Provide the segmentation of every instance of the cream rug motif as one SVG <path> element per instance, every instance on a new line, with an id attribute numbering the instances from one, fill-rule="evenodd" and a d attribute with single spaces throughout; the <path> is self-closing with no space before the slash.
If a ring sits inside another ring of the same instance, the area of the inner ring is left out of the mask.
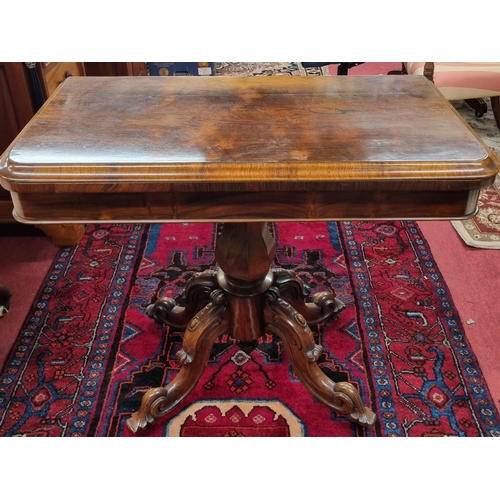
<path id="1" fill-rule="evenodd" d="M 452 221 L 452 225 L 467 245 L 478 248 L 493 249 L 500 249 L 500 177 L 498 174 L 495 183 L 481 192 L 478 204 L 478 213 L 470 219 L 459 221 Z M 488 112 L 480 118 L 476 117 L 473 110 L 463 102 L 453 102 L 454 106 L 471 127 L 498 158 L 500 158 L 500 130 L 497 126 L 491 110 L 491 103 L 489 98 L 485 100 L 488 106 Z"/>

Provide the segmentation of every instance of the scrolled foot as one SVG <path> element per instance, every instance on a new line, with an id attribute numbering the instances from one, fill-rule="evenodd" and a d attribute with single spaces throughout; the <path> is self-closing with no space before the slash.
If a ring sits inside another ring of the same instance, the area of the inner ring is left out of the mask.
<path id="1" fill-rule="evenodd" d="M 163 415 L 165 406 L 168 406 L 168 387 L 162 388 L 154 388 L 147 391 L 144 395 L 141 404 L 140 409 L 132 414 L 130 418 L 126 421 L 127 426 L 131 432 L 136 433 L 139 429 L 143 430 L 152 425 L 156 419 Z"/>
<path id="2" fill-rule="evenodd" d="M 194 275 L 187 283 L 182 295 L 182 297 L 185 303 L 185 307 L 178 306 L 172 298 L 160 298 L 155 303 L 148 306 L 146 310 L 148 316 L 154 319 L 158 322 L 178 328 L 185 328 L 196 313 L 206 306 L 210 299 L 210 294 L 218 288 L 216 276 L 217 270 L 208 270 Z"/>
<path id="3" fill-rule="evenodd" d="M 305 318 L 308 325 L 313 325 L 324 321 L 330 318 L 335 318 L 342 310 L 345 306 L 343 302 L 337 299 L 334 292 L 321 292 L 314 295 L 312 303 L 306 301 L 310 296 L 311 290 L 293 271 L 282 269 L 273 270 L 275 278 L 273 285 L 279 289 L 281 297 L 286 301 Z"/>
<path id="4" fill-rule="evenodd" d="M 204 307 L 190 322 L 185 332 L 182 349 L 176 354 L 182 365 L 178 374 L 166 387 L 154 388 L 147 391 L 142 399 L 140 409 L 127 420 L 127 426 L 134 433 L 149 426 L 157 419 L 163 416 L 177 405 L 192 391 L 202 374 L 208 361 L 213 344 L 220 335 L 228 333 L 229 329 L 229 322 L 226 316 L 227 304 L 225 294 L 220 290 L 214 290 L 210 297 L 211 302 Z"/>
<path id="5" fill-rule="evenodd" d="M 376 421 L 376 414 L 369 408 L 364 406 L 360 395 L 356 388 L 349 382 L 336 382 L 331 388 L 331 400 L 332 404 L 327 403 L 340 415 L 346 415 L 348 419 L 365 427 L 370 427 L 374 425 Z"/>
<path id="6" fill-rule="evenodd" d="M 315 309 L 309 304 L 309 308 L 313 310 L 316 315 L 318 319 L 313 320 L 308 324 L 314 324 L 318 322 L 323 321 L 327 318 L 334 318 L 345 308 L 345 304 L 340 300 L 336 298 L 334 293 L 328 292 L 321 292 L 313 296 L 313 304 L 319 309 Z"/>
<path id="7" fill-rule="evenodd" d="M 331 408 L 337 413 L 362 426 L 369 427 L 374 425 L 376 417 L 372 410 L 364 406 L 360 394 L 352 384 L 347 382 L 335 382 L 325 375 L 316 363 L 321 352 L 321 346 L 315 344 L 313 335 L 303 316 L 295 311 L 293 307 L 281 298 L 277 288 L 272 287 L 265 296 L 266 302 L 265 320 L 266 324 L 266 332 L 277 335 L 283 342 L 288 356 L 296 374 L 311 394 Z"/>
<path id="8" fill-rule="evenodd" d="M 155 303 L 148 306 L 146 310 L 147 315 L 159 323 L 167 323 L 169 316 L 170 312 L 177 306 L 174 300 L 170 298 L 159 298 Z"/>

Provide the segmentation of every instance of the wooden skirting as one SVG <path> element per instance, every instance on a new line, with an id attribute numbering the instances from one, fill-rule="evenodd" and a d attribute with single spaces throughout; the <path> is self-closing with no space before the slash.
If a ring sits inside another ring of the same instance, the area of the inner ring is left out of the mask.
<path id="1" fill-rule="evenodd" d="M 12 215 L 13 205 L 11 201 L 9 200 L 0 200 L 0 223 L 11 223 L 16 222 Z"/>

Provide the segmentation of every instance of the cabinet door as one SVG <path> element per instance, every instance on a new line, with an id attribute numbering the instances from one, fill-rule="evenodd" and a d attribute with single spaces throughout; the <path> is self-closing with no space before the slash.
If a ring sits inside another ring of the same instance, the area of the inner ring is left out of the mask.
<path id="1" fill-rule="evenodd" d="M 32 117 L 35 110 L 24 63 L 0 63 L 0 151 L 2 154 Z M 82 63 L 36 63 L 37 71 L 42 89 L 43 99 L 51 95 L 68 76 L 85 76 L 85 71 Z M 84 225 L 62 225 L 50 225 L 46 228 L 42 228 L 53 240 L 56 245 L 69 246 L 78 244 L 83 234 Z M 10 193 L 0 186 L 0 223 L 10 223 L 15 221 L 12 215 L 13 206 Z"/>
<path id="2" fill-rule="evenodd" d="M 148 74 L 146 63 L 142 62 L 85 62 L 85 71 L 87 76 L 147 76 Z"/>
<path id="3" fill-rule="evenodd" d="M 50 96 L 66 78 L 73 76 L 85 76 L 85 72 L 83 63 L 75 62 L 41 62 L 41 67 L 46 93 L 46 97 Z"/>
<path id="4" fill-rule="evenodd" d="M 28 122 L 34 114 L 29 87 L 26 78 L 24 64 L 20 62 L 11 63 L 9 62 L 0 62 L 0 153 L 3 153 L 9 145 Z"/>
<path id="5" fill-rule="evenodd" d="M 127 63 L 131 65 L 132 69 L 133 76 L 148 76 L 148 72 L 146 63 L 140 62 L 134 62 L 130 63 Z"/>
<path id="6" fill-rule="evenodd" d="M 30 92 L 26 78 L 24 64 L 20 62 L 0 62 L 0 153 L 1 155 L 32 117 L 34 112 L 33 110 Z M 0 222 L 12 222 L 12 205 L 10 193 L 0 186 Z"/>

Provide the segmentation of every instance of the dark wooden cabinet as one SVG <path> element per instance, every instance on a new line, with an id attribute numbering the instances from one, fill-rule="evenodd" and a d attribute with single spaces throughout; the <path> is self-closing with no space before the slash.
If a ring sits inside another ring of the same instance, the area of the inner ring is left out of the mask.
<path id="1" fill-rule="evenodd" d="M 59 86 L 67 78 L 73 76 L 85 76 L 85 69 L 82 62 L 41 62 L 35 63 L 13 62 L 0 62 L 0 152 L 3 153 L 34 115 L 41 105 Z M 83 225 L 52 225 L 42 228 L 51 237 L 55 244 L 62 245 L 76 243 L 83 233 Z M 10 223 L 15 221 L 12 215 L 13 206 L 10 193 L 0 186 L 0 223 Z"/>
<path id="2" fill-rule="evenodd" d="M 31 99 L 29 87 L 23 63 L 0 63 L 0 149 L 2 153 L 32 117 L 34 112 Z"/>
<path id="3" fill-rule="evenodd" d="M 40 81 L 46 98 L 52 94 L 66 78 L 73 76 L 85 76 L 85 70 L 83 62 L 43 62 L 38 64 L 37 70 L 40 76 Z"/>
<path id="4" fill-rule="evenodd" d="M 148 71 L 146 63 L 142 62 L 87 62 L 84 63 L 86 75 L 89 76 L 148 76 Z"/>
<path id="5" fill-rule="evenodd" d="M 2 154 L 30 120 L 43 103 L 59 86 L 67 78 L 77 76 L 148 76 L 147 64 L 143 62 L 39 62 L 35 63 L 13 62 L 0 62 L 0 154 Z M 83 233 L 83 225 L 66 225 L 56 224 L 54 225 L 45 225 L 41 228 L 51 237 L 55 244 L 62 245 L 77 244 Z M 13 206 L 10 193 L 0 186 L 0 223 L 15 222 L 12 214 Z"/>
<path id="6" fill-rule="evenodd" d="M 34 112 L 30 91 L 25 69 L 24 63 L 12 63 L 0 62 L 0 152 L 4 151 L 33 116 Z M 13 220 L 12 215 L 12 210 L 13 206 L 9 192 L 0 187 L 0 222 L 9 222 Z"/>

